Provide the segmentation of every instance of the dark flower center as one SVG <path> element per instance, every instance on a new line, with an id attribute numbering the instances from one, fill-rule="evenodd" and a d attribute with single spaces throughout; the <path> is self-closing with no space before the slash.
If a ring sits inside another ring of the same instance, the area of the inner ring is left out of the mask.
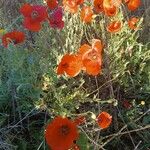
<path id="1" fill-rule="evenodd" d="M 114 25 L 114 29 L 117 29 L 119 26 L 120 25 L 116 22 Z"/>
<path id="2" fill-rule="evenodd" d="M 97 6 L 99 10 L 100 9 L 101 11 L 102 7 L 102 4 L 98 4 Z"/>
<path id="3" fill-rule="evenodd" d="M 70 130 L 70 128 L 66 125 L 62 125 L 60 129 L 60 131 L 61 135 L 65 135 L 65 136 L 69 134 Z"/>
<path id="4" fill-rule="evenodd" d="M 65 63 L 63 64 L 62 65 L 63 68 L 68 68 L 70 66 L 66 63 Z"/>
<path id="5" fill-rule="evenodd" d="M 38 13 L 37 11 L 33 11 L 31 15 L 32 18 L 35 19 L 37 18 L 39 14 Z"/>
<path id="6" fill-rule="evenodd" d="M 91 60 L 97 60 L 98 58 L 97 53 L 95 51 L 91 51 L 88 55 L 88 58 L 89 56 Z"/>

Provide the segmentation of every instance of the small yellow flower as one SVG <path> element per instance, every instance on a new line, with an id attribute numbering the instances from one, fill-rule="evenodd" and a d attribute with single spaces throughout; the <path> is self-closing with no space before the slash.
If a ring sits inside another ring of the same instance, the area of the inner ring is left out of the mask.
<path id="1" fill-rule="evenodd" d="M 145 101 L 141 101 L 141 105 L 145 105 Z"/>
<path id="2" fill-rule="evenodd" d="M 6 33 L 6 30 L 2 29 L 0 29 L 0 37 L 4 36 L 2 35 Z"/>
<path id="3" fill-rule="evenodd" d="M 4 34 L 6 31 L 4 29 L 0 29 L 0 34 Z"/>
<path id="4" fill-rule="evenodd" d="M 96 115 L 93 113 L 92 113 L 91 117 L 94 121 L 96 119 Z"/>

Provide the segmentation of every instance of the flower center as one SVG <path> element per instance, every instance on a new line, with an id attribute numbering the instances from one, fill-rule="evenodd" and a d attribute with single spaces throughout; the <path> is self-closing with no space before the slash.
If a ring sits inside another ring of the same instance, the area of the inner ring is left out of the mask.
<path id="1" fill-rule="evenodd" d="M 33 11 L 31 15 L 31 16 L 33 19 L 37 18 L 39 14 L 38 13 L 37 11 Z"/>
<path id="2" fill-rule="evenodd" d="M 66 63 L 65 63 L 63 64 L 62 65 L 63 68 L 68 68 L 70 66 Z"/>
<path id="3" fill-rule="evenodd" d="M 68 126 L 66 125 L 62 125 L 60 129 L 61 136 L 62 135 L 64 135 L 65 136 L 69 134 L 70 130 Z"/>
<path id="4" fill-rule="evenodd" d="M 96 60 L 97 58 L 96 54 L 95 56 L 94 54 L 92 57 L 93 60 Z"/>
<path id="5" fill-rule="evenodd" d="M 102 10 L 103 8 L 102 4 L 99 4 L 97 5 L 98 9 Z"/>
<path id="6" fill-rule="evenodd" d="M 114 28 L 118 28 L 118 26 L 119 26 L 117 22 L 114 24 Z"/>
<path id="7" fill-rule="evenodd" d="M 89 55 L 90 59 L 95 60 L 99 59 L 98 58 L 97 53 L 94 51 L 90 52 L 92 53 L 89 53 L 88 57 Z"/>

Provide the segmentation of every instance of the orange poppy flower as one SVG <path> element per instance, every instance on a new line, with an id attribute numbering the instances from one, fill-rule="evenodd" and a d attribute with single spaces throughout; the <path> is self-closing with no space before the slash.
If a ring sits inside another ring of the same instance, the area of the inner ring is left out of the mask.
<path id="1" fill-rule="evenodd" d="M 85 116 L 80 116 L 76 118 L 75 119 L 74 121 L 76 125 L 80 125 L 84 123 L 85 123 L 86 119 Z"/>
<path id="2" fill-rule="evenodd" d="M 89 6 L 84 6 L 81 11 L 81 15 L 80 13 L 81 20 L 85 23 L 90 23 L 92 20 L 93 12 L 91 7 Z"/>
<path id="3" fill-rule="evenodd" d="M 117 14 L 118 10 L 118 9 L 112 2 L 112 0 L 103 0 L 103 6 L 105 15 L 106 15 L 110 17 L 115 16 Z"/>
<path id="4" fill-rule="evenodd" d="M 87 74 L 95 76 L 98 75 L 101 71 L 102 59 L 101 54 L 100 54 L 96 51 L 91 49 L 91 50 L 84 54 L 82 59 L 83 65 L 86 69 Z"/>
<path id="5" fill-rule="evenodd" d="M 100 128 L 104 129 L 109 127 L 112 121 L 112 116 L 106 112 L 102 112 L 98 115 L 97 120 L 97 122 L 100 127 Z"/>
<path id="6" fill-rule="evenodd" d="M 103 12 L 103 0 L 94 0 L 94 8 L 97 13 L 99 13 Z"/>
<path id="7" fill-rule="evenodd" d="M 83 44 L 78 50 L 78 54 L 82 57 L 86 54 L 84 53 L 90 52 L 88 51 L 93 50 L 101 54 L 103 48 L 103 44 L 102 44 L 101 40 L 97 39 L 93 39 L 92 42 L 92 46 L 91 46 L 87 44 Z"/>
<path id="8" fill-rule="evenodd" d="M 79 49 L 78 52 L 82 60 L 83 67 L 83 71 L 84 70 L 90 75 L 96 76 L 97 75 L 101 72 L 102 61 L 102 57 L 101 54 L 103 46 L 101 41 L 97 39 L 93 39 L 95 40 L 92 40 L 92 46 L 90 46 L 86 44 L 82 45 Z"/>
<path id="9" fill-rule="evenodd" d="M 50 123 L 47 125 L 45 133 L 45 136 L 47 144 L 51 147 L 52 150 L 66 150 L 72 147 L 73 145 L 73 141 L 77 140 L 78 136 L 79 136 L 76 124 L 72 121 L 67 118 L 63 118 L 59 116 L 55 118 L 54 119 L 51 123 Z"/>
<path id="10" fill-rule="evenodd" d="M 57 73 L 58 75 L 62 75 L 62 74 L 66 73 L 68 76 L 73 77 L 77 76 L 80 72 L 82 67 L 82 63 L 80 57 L 76 55 L 72 54 L 67 54 L 63 56 L 60 63 L 59 64 L 57 69 Z"/>
<path id="11" fill-rule="evenodd" d="M 55 9 L 58 5 L 58 1 L 56 0 L 46 0 L 47 6 L 50 7 L 48 8 L 52 10 Z"/>
<path id="12" fill-rule="evenodd" d="M 107 31 L 111 33 L 115 33 L 121 30 L 122 25 L 121 21 L 115 21 L 111 23 L 107 26 Z"/>
<path id="13" fill-rule="evenodd" d="M 72 0 L 63 0 L 63 5 L 66 11 L 67 11 L 74 14 L 75 12 L 76 14 L 78 10 L 78 6 L 76 1 Z"/>
<path id="14" fill-rule="evenodd" d="M 133 11 L 137 9 L 141 4 L 141 0 L 130 0 L 126 1 L 128 9 L 131 11 Z"/>
<path id="15" fill-rule="evenodd" d="M 3 35 L 2 38 L 2 42 L 4 47 L 7 47 L 9 43 L 12 43 L 16 45 L 17 44 L 24 42 L 25 38 L 25 34 L 23 32 L 17 31 L 11 31 L 13 32 L 9 32 Z"/>
<path id="16" fill-rule="evenodd" d="M 133 17 L 128 20 L 128 24 L 129 28 L 133 30 L 137 30 L 138 29 L 137 24 L 139 22 L 139 18 L 135 17 Z"/>

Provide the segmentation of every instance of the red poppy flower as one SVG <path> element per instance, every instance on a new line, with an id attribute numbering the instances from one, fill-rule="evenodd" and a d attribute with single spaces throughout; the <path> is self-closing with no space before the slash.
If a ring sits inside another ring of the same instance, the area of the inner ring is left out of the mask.
<path id="1" fill-rule="evenodd" d="M 67 11 L 74 14 L 75 13 L 78 11 L 78 5 L 76 1 L 74 0 L 63 0 L 63 5 L 66 11 Z"/>
<path id="2" fill-rule="evenodd" d="M 86 119 L 85 116 L 80 116 L 76 118 L 75 119 L 74 121 L 76 125 L 80 125 L 84 123 L 85 123 Z"/>
<path id="3" fill-rule="evenodd" d="M 12 43 L 16 45 L 17 44 L 22 43 L 25 39 L 25 34 L 23 32 L 17 31 L 13 31 L 8 33 L 7 33 L 2 36 L 2 42 L 4 47 L 7 47 L 9 43 Z"/>
<path id="4" fill-rule="evenodd" d="M 107 31 L 113 33 L 115 33 L 121 30 L 122 25 L 121 21 L 115 21 L 111 23 L 107 26 Z"/>
<path id="5" fill-rule="evenodd" d="M 73 145 L 73 141 L 77 140 L 78 136 L 79 136 L 78 132 L 77 127 L 73 121 L 72 121 L 67 118 L 63 118 L 58 116 L 59 117 L 54 118 L 54 120 L 49 124 L 48 125 L 46 128 L 45 136 L 47 144 L 51 147 L 52 150 L 66 150 L 72 147 Z"/>
<path id="6" fill-rule="evenodd" d="M 41 24 L 47 17 L 46 7 L 45 7 L 41 5 L 35 5 L 31 6 L 30 4 L 25 4 L 21 7 L 20 11 L 24 17 L 24 21 L 23 23 L 24 27 L 31 31 L 35 31 L 36 32 L 40 30 L 41 28 Z"/>
<path id="7" fill-rule="evenodd" d="M 100 127 L 100 128 L 104 129 L 109 127 L 112 121 L 112 116 L 106 112 L 102 112 L 98 115 L 97 120 L 97 122 Z"/>
<path id="8" fill-rule="evenodd" d="M 83 67 L 83 71 L 84 70 L 90 75 L 96 76 L 97 75 L 101 72 L 102 61 L 102 57 L 101 54 L 103 46 L 101 41 L 97 39 L 93 39 L 95 40 L 92 40 L 92 46 L 90 46 L 86 44 L 82 45 L 79 49 L 78 52 L 82 60 Z"/>
<path id="9" fill-rule="evenodd" d="M 64 27 L 64 21 L 62 19 L 63 16 L 62 7 L 58 7 L 57 9 L 53 11 L 48 20 L 49 20 L 50 25 L 52 28 L 56 28 L 61 29 Z"/>
<path id="10" fill-rule="evenodd" d="M 94 8 L 97 13 L 100 13 L 104 11 L 103 8 L 103 0 L 94 0 Z"/>
<path id="11" fill-rule="evenodd" d="M 129 28 L 133 30 L 137 30 L 138 29 L 137 24 L 139 22 L 139 18 L 135 17 L 133 17 L 128 20 L 128 24 Z"/>
<path id="12" fill-rule="evenodd" d="M 128 9 L 131 11 L 133 11 L 137 9 L 141 4 L 141 0 L 129 0 L 124 2 L 128 3 L 127 4 Z"/>
<path id="13" fill-rule="evenodd" d="M 62 75 L 62 74 L 66 73 L 68 76 L 73 77 L 77 76 L 80 72 L 82 67 L 82 63 L 80 57 L 76 55 L 72 54 L 67 54 L 63 56 L 60 63 L 59 64 L 57 69 L 57 73 L 58 75 Z"/>
<path id="14" fill-rule="evenodd" d="M 110 17 L 115 16 L 117 14 L 118 10 L 118 9 L 112 2 L 112 0 L 103 0 L 103 6 L 105 15 L 106 15 Z"/>
<path id="15" fill-rule="evenodd" d="M 85 23 L 90 23 L 92 21 L 93 13 L 92 8 L 89 6 L 84 6 L 81 11 L 81 12 L 80 16 L 82 21 Z"/>
<path id="16" fill-rule="evenodd" d="M 47 5 L 51 11 L 52 10 L 55 9 L 58 5 L 58 1 L 56 0 L 46 0 Z"/>

